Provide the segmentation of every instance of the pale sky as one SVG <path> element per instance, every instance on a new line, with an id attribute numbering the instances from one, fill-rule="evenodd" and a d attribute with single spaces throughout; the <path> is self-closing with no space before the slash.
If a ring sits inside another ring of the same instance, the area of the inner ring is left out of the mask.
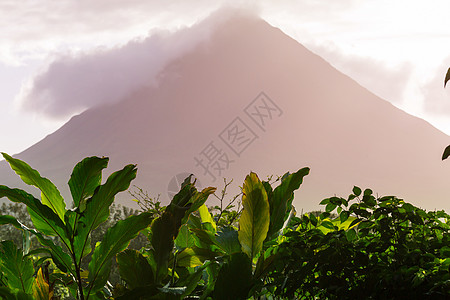
<path id="1" fill-rule="evenodd" d="M 183 28 L 196 24 L 229 1 L 199 1 L 89 0 L 34 1 L 0 0 L 0 126 L 1 130 L 0 151 L 14 154 L 24 150 L 57 129 L 72 116 L 90 107 L 124 95 L 130 90 L 139 86 L 144 78 L 155 76 L 164 64 L 190 48 L 204 34 L 197 29 L 197 36 L 184 34 Z M 443 90 L 443 79 L 450 64 L 450 2 L 442 0 L 427 1 L 379 0 L 325 0 L 267 1 L 234 1 L 233 6 L 254 12 L 292 37 L 373 92 L 408 112 L 424 119 L 450 135 L 450 88 Z M 90 63 L 95 61 L 99 73 L 93 74 Z M 113 86 L 113 91 L 100 88 L 92 87 Z M 117 69 L 122 72 L 123 77 L 117 78 Z M 95 91 L 86 95 L 83 90 Z M 128 71 L 136 75 L 126 77 Z M 117 56 L 124 59 L 117 62 Z M 135 60 L 126 59 L 131 55 Z"/>

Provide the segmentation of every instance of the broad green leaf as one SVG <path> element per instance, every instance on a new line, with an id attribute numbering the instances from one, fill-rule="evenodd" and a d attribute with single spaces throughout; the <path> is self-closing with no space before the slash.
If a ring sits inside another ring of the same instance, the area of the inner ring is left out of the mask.
<path id="1" fill-rule="evenodd" d="M 360 188 L 356 186 L 354 186 L 352 192 L 353 190 L 353 194 L 357 196 L 360 196 L 362 192 L 361 188 Z"/>
<path id="2" fill-rule="evenodd" d="M 84 159 L 75 166 L 71 175 L 68 185 L 69 185 L 75 207 L 79 207 L 82 212 L 84 208 L 85 201 L 94 194 L 95 189 L 101 184 L 102 170 L 107 167 L 108 163 L 108 158 L 90 157 Z"/>
<path id="3" fill-rule="evenodd" d="M 217 234 L 215 241 L 218 246 L 224 251 L 228 254 L 232 254 L 237 253 L 241 251 L 241 246 L 239 242 L 238 233 L 234 228 L 230 227 L 223 227 Z"/>
<path id="4" fill-rule="evenodd" d="M 185 224 L 181 226 L 176 239 L 175 240 L 175 244 L 178 248 L 182 249 L 187 248 L 194 246 L 195 242 L 195 240 L 194 235 L 190 232 L 187 224 Z"/>
<path id="5" fill-rule="evenodd" d="M 154 283 L 154 278 L 151 267 L 146 258 L 142 254 L 135 250 L 128 249 L 117 254 L 117 261 L 120 275 L 122 280 L 124 280 L 127 284 L 129 289 L 133 289 L 139 287 L 150 285 Z"/>
<path id="6" fill-rule="evenodd" d="M 243 299 L 248 299 L 248 294 L 252 285 L 252 261 L 243 253 L 236 253 L 231 256 L 230 262 L 224 263 L 218 274 L 214 289 L 214 299 L 220 300 L 223 299 L 232 299 L 236 300 Z"/>
<path id="7" fill-rule="evenodd" d="M 0 198 L 5 197 L 14 202 L 23 203 L 26 205 L 32 221 L 36 229 L 42 233 L 48 235 L 55 236 L 59 236 L 62 240 L 68 247 L 68 238 L 66 234 L 64 222 L 54 213 L 54 211 L 47 206 L 42 204 L 40 201 L 24 191 L 19 189 L 11 189 L 8 187 L 0 185 Z"/>
<path id="8" fill-rule="evenodd" d="M 33 285 L 33 297 L 37 300 L 47 300 L 52 299 L 53 295 L 53 290 L 51 289 L 49 284 L 45 278 L 41 268 L 39 268 Z"/>
<path id="9" fill-rule="evenodd" d="M 199 266 L 203 264 L 205 260 L 213 260 L 217 255 L 217 253 L 206 249 L 195 247 L 191 247 L 193 248 L 187 248 L 182 251 L 178 254 L 176 258 L 177 260 L 176 262 L 178 266 L 185 267 L 195 267 Z"/>
<path id="10" fill-rule="evenodd" d="M 342 211 L 340 214 L 340 222 L 343 223 L 348 219 L 350 214 L 349 213 L 348 211 Z"/>
<path id="11" fill-rule="evenodd" d="M 446 74 L 444 81 L 444 88 L 445 88 L 447 83 L 450 79 L 450 68 L 449 68 Z"/>
<path id="12" fill-rule="evenodd" d="M 177 233 L 176 221 L 173 215 L 166 210 L 163 215 L 152 222 L 151 227 L 150 245 L 152 248 L 150 252 L 149 262 L 152 267 L 153 273 L 155 276 L 155 282 L 158 283 L 167 275 L 167 272 L 169 257 L 174 245 L 174 238 Z"/>
<path id="13" fill-rule="evenodd" d="M 129 187 L 130 183 L 136 176 L 136 165 L 127 165 L 122 170 L 115 172 L 109 176 L 105 184 L 101 185 L 91 198 L 86 203 L 86 208 L 81 215 L 76 224 L 77 227 L 72 230 L 77 233 L 74 237 L 74 247 L 77 263 L 80 264 L 81 259 L 89 246 L 89 234 L 102 223 L 106 221 L 109 216 L 109 207 L 112 204 L 117 193 L 124 191 Z"/>
<path id="14" fill-rule="evenodd" d="M 325 211 L 328 212 L 332 212 L 337 206 L 337 205 L 332 203 L 328 203 L 326 206 Z"/>
<path id="15" fill-rule="evenodd" d="M 49 248 L 49 252 L 54 262 L 61 271 L 65 272 L 69 272 L 74 275 L 75 273 L 72 268 L 72 262 L 70 257 L 67 253 L 63 252 L 62 248 L 54 244 L 53 241 L 47 239 L 39 232 L 33 229 L 27 227 L 21 223 L 11 216 L 0 216 L 0 225 L 8 224 L 12 225 L 18 229 L 22 230 L 27 231 L 36 236 L 38 240 L 43 246 L 47 246 Z"/>
<path id="16" fill-rule="evenodd" d="M 190 204 L 190 206 L 186 212 L 181 222 L 183 224 L 187 222 L 187 220 L 192 212 L 194 212 L 200 208 L 206 201 L 208 197 L 216 191 L 216 188 L 210 187 L 204 189 L 200 192 L 196 192 L 188 203 Z"/>
<path id="17" fill-rule="evenodd" d="M 151 219 L 151 213 L 145 212 L 135 216 L 131 216 L 124 220 L 118 221 L 113 227 L 109 228 L 100 244 L 94 250 L 91 261 L 89 264 L 89 275 L 88 279 L 89 283 L 89 289 L 90 293 L 94 293 L 103 288 L 108 279 L 110 271 L 111 259 L 119 252 L 125 249 L 128 245 L 131 239 L 135 238 L 140 231 L 149 226 Z"/>
<path id="18" fill-rule="evenodd" d="M 239 227 L 238 236 L 243 252 L 249 256 L 251 260 L 261 251 L 263 243 L 267 235 L 270 223 L 269 204 L 266 191 L 256 174 L 252 172 L 246 178 L 244 182 L 242 202 L 243 208 L 242 214 L 239 221 Z"/>
<path id="19" fill-rule="evenodd" d="M 33 296 L 27 294 L 22 291 L 13 291 L 10 289 L 6 287 L 2 286 L 0 286 L 0 299 L 7 300 L 37 300 L 32 297 Z"/>
<path id="20" fill-rule="evenodd" d="M 12 241 L 4 241 L 0 243 L 0 271 L 6 278 L 8 287 L 12 289 L 16 289 L 22 291 L 27 294 L 31 294 L 33 281 L 34 270 L 33 263 L 31 257 L 24 257 L 21 250 L 16 248 L 16 247 Z"/>
<path id="21" fill-rule="evenodd" d="M 280 185 L 276 187 L 273 191 L 272 197 L 268 197 L 270 208 L 270 223 L 268 237 L 271 237 L 282 229 L 283 225 L 288 217 L 290 210 L 291 212 L 293 197 L 294 199 L 294 191 L 298 189 L 303 181 L 304 177 L 309 174 L 309 168 L 303 168 L 295 173 L 287 175 L 282 181 Z"/>
<path id="22" fill-rule="evenodd" d="M 217 226 L 214 220 L 208 210 L 208 209 L 204 203 L 203 205 L 198 208 L 198 209 L 202 223 L 206 223 L 206 222 L 210 223 L 213 227 L 214 228 L 214 232 L 216 232 L 217 228 Z"/>
<path id="23" fill-rule="evenodd" d="M 15 159 L 3 152 L 2 154 L 6 161 L 10 164 L 11 168 L 15 171 L 26 184 L 34 186 L 38 188 L 41 192 L 41 198 L 42 204 L 46 205 L 52 209 L 64 223 L 65 203 L 59 191 L 56 187 L 51 181 L 46 178 L 41 177 L 39 173 L 24 162 L 18 159 Z"/>

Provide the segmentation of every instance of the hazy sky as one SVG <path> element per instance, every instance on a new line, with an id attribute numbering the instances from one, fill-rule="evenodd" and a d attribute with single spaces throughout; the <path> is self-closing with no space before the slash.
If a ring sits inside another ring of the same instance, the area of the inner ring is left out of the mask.
<path id="1" fill-rule="evenodd" d="M 197 42 L 210 34 L 207 24 L 194 26 L 228 1 L 201 1 L 87 0 L 35 1 L 0 0 L 0 126 L 1 130 L 0 151 L 12 154 L 22 151 L 58 128 L 72 116 L 92 106 L 119 99 L 157 75 L 167 62 L 193 47 Z M 257 14 L 274 26 L 278 27 L 373 92 L 410 113 L 421 117 L 450 135 L 450 88 L 443 90 L 443 79 L 450 62 L 450 2 L 442 0 L 428 1 L 376 0 L 324 0 L 268 1 L 234 1 L 233 6 Z"/>

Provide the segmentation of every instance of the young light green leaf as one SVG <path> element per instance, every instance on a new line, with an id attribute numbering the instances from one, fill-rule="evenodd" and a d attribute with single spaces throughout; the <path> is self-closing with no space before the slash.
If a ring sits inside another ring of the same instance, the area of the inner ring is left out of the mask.
<path id="1" fill-rule="evenodd" d="M 68 185 L 69 185 L 75 207 L 80 207 L 81 211 L 83 211 L 85 207 L 81 208 L 80 206 L 84 206 L 84 202 L 93 195 L 95 190 L 101 183 L 102 174 L 102 170 L 107 167 L 108 163 L 108 158 L 90 157 L 84 159 L 75 166 L 71 175 Z"/>
<path id="2" fill-rule="evenodd" d="M 44 300 L 52 299 L 53 297 L 53 290 L 45 278 L 41 267 L 38 271 L 33 285 L 33 297 L 38 300 Z"/>
<path id="3" fill-rule="evenodd" d="M 38 188 L 41 192 L 41 198 L 42 204 L 46 205 L 52 209 L 64 223 L 65 203 L 59 191 L 56 187 L 51 181 L 46 178 L 40 176 L 39 172 L 33 169 L 26 163 L 18 159 L 13 158 L 5 153 L 2 154 L 6 161 L 10 164 L 11 168 L 15 171 L 26 184 L 34 186 Z"/>
<path id="4" fill-rule="evenodd" d="M 207 222 L 211 224 L 213 227 L 215 232 L 217 230 L 217 226 L 214 220 L 208 210 L 208 209 L 204 203 L 203 205 L 198 208 L 198 209 L 202 223 L 206 223 Z"/>
<path id="5" fill-rule="evenodd" d="M 89 292 L 94 293 L 103 288 L 107 281 L 109 276 L 111 260 L 117 253 L 125 249 L 128 245 L 131 239 L 137 236 L 138 232 L 150 225 L 151 221 L 151 213 L 145 212 L 136 216 L 131 216 L 124 220 L 118 221 L 113 227 L 109 228 L 100 244 L 94 250 L 91 261 L 89 264 L 89 274 L 88 278 L 89 284 Z"/>
<path id="6" fill-rule="evenodd" d="M 245 179 L 243 187 L 243 195 L 242 199 L 243 209 L 239 222 L 239 227 L 238 236 L 243 252 L 247 254 L 252 260 L 261 250 L 269 228 L 270 218 L 269 209 L 269 204 L 266 191 L 263 185 L 255 173 L 251 172 Z"/>

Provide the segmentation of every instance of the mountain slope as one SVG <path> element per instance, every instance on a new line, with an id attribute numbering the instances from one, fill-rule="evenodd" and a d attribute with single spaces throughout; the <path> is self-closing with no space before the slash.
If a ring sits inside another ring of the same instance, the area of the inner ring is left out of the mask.
<path id="1" fill-rule="evenodd" d="M 111 172 L 129 163 L 137 163 L 139 171 L 135 184 L 149 191 L 152 196 L 161 193 L 161 199 L 167 200 L 167 186 L 174 175 L 185 172 L 194 173 L 203 185 L 222 185 L 221 177 L 234 178 L 237 186 L 251 169 L 263 177 L 273 174 L 279 175 L 308 165 L 312 169 L 296 197 L 296 207 L 306 211 L 316 208 L 321 199 L 334 195 L 346 196 L 354 185 L 371 188 L 380 195 L 393 194 L 428 209 L 450 209 L 447 181 L 450 177 L 450 166 L 440 161 L 441 152 L 449 142 L 450 138 L 424 121 L 409 115 L 371 93 L 279 30 L 259 19 L 239 16 L 218 24 L 209 39 L 199 44 L 194 50 L 172 62 L 160 75 L 158 88 L 142 88 L 117 104 L 91 109 L 73 118 L 60 129 L 17 156 L 26 161 L 61 186 L 65 187 L 73 165 L 84 157 L 92 155 L 109 156 Z M 0 176 L 3 184 L 15 186 L 17 181 L 3 162 L 0 166 Z M 207 172 L 200 166 L 205 164 L 216 154 Z"/>

